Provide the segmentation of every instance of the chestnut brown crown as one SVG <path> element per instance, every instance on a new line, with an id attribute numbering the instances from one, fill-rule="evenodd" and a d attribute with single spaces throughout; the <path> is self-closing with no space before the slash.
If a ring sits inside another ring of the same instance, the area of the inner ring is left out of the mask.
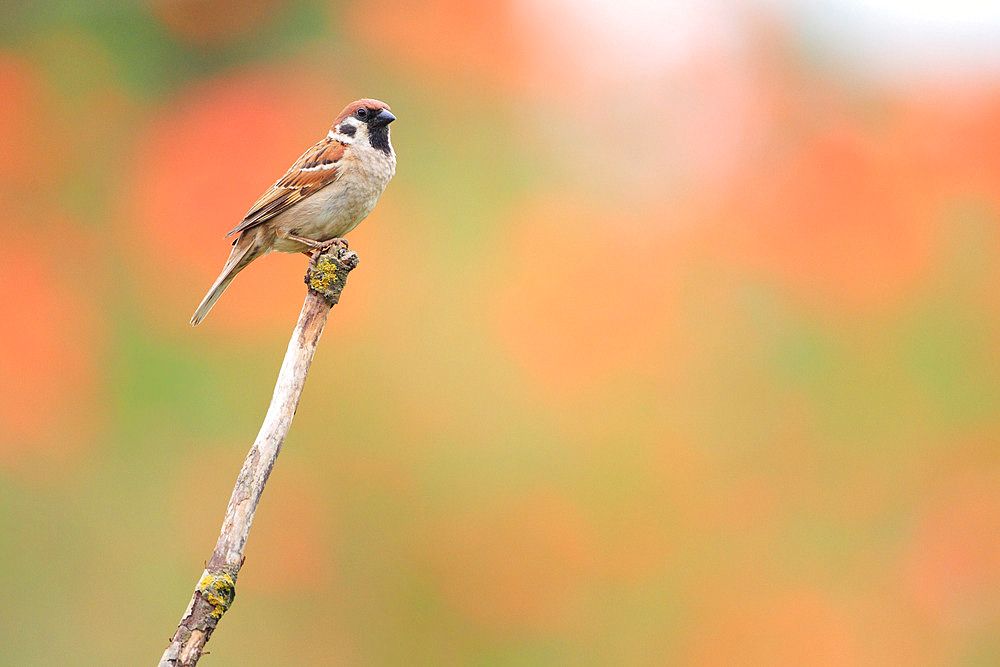
<path id="1" fill-rule="evenodd" d="M 391 108 L 385 103 L 378 100 L 367 98 L 362 98 L 351 103 L 344 108 L 335 120 L 334 125 L 338 124 L 347 117 L 357 114 L 359 110 L 363 109 L 372 117 L 378 116 L 382 111 L 389 112 Z"/>

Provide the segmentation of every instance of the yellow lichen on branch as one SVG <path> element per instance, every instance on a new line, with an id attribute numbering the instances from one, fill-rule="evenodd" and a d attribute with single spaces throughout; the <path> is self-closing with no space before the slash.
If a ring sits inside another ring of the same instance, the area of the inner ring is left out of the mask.
<path id="1" fill-rule="evenodd" d="M 337 255 L 322 254 L 310 267 L 306 275 L 306 283 L 311 289 L 325 297 L 329 303 L 334 304 L 338 302 L 340 294 L 346 284 L 347 274 L 357 266 L 357 256 L 350 252 L 344 252 Z"/>
<path id="2" fill-rule="evenodd" d="M 227 573 L 213 574 L 207 572 L 200 581 L 197 590 L 214 609 L 211 615 L 217 622 L 230 607 L 235 597 L 235 582 L 232 576 Z"/>

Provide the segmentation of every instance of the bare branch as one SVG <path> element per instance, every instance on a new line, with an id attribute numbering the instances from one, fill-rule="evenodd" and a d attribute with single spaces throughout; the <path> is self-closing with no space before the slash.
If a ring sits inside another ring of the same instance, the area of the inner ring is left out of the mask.
<path id="1" fill-rule="evenodd" d="M 260 497 L 291 425 L 316 348 L 332 306 L 338 302 L 348 274 L 358 263 L 357 254 L 344 248 L 335 246 L 321 254 L 307 272 L 305 280 L 309 287 L 297 324 L 292 334 L 278 377 L 270 405 L 258 434 L 244 462 L 229 502 L 217 544 L 173 638 L 161 657 L 159 667 L 190 667 L 196 664 L 219 621 L 234 601 L 237 577 L 243 562 L 246 543 Z"/>

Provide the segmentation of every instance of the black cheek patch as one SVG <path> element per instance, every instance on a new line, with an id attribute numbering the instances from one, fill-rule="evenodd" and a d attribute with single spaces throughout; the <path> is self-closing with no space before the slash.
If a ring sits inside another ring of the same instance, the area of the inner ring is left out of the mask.
<path id="1" fill-rule="evenodd" d="M 338 133 L 346 136 L 353 137 L 355 134 L 357 128 L 353 125 L 346 123 L 342 123 L 338 128 Z"/>

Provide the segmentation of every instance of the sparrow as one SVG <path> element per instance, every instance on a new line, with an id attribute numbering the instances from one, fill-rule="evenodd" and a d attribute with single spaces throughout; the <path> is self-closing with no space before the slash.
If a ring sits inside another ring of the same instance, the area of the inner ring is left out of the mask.
<path id="1" fill-rule="evenodd" d="M 199 324 L 234 278 L 254 260 L 274 250 L 289 253 L 302 252 L 314 256 L 336 244 L 347 245 L 341 238 L 362 222 L 372 210 L 395 172 L 396 156 L 390 141 L 389 124 L 396 119 L 386 103 L 373 99 L 359 99 L 344 108 L 325 137 L 301 155 L 288 171 L 255 202 L 240 224 L 225 236 L 239 235 L 221 272 L 190 320 L 191 325 Z"/>

